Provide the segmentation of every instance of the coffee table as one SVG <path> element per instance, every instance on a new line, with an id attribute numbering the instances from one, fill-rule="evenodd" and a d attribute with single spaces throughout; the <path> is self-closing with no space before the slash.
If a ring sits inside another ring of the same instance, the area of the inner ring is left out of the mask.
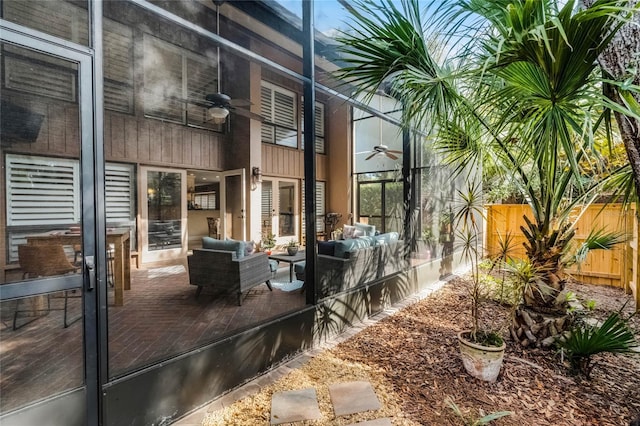
<path id="1" fill-rule="evenodd" d="M 299 251 L 294 255 L 290 255 L 287 253 L 276 253 L 269 255 L 269 259 L 275 260 L 279 262 L 284 262 L 289 263 L 289 268 L 290 282 L 294 281 L 293 280 L 293 276 L 294 264 L 298 262 L 304 261 L 306 258 L 305 251 Z"/>

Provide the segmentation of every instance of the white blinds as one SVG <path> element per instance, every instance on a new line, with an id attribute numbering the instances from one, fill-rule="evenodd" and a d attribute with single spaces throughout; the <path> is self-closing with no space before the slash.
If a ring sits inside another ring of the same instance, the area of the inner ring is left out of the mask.
<path id="1" fill-rule="evenodd" d="M 87 9 L 75 6 L 69 2 L 29 1 L 2 1 L 3 13 L 3 18 L 13 22 L 16 22 L 47 33 L 56 36 L 79 43 L 84 45 L 88 45 Z"/>
<path id="2" fill-rule="evenodd" d="M 316 183 L 316 194 L 315 198 L 316 212 L 316 232 L 324 232 L 324 219 L 326 212 L 326 206 L 325 183 L 326 182 L 318 181 Z M 305 184 L 303 180 L 302 185 L 302 225 L 303 233 L 306 229 L 305 210 L 304 196 L 305 192 Z"/>
<path id="3" fill-rule="evenodd" d="M 133 55 L 133 29 L 117 22 L 105 18 L 104 24 L 104 108 L 127 113 L 133 112 L 133 77 L 132 73 Z"/>
<path id="4" fill-rule="evenodd" d="M 79 164 L 77 160 L 26 156 L 7 154 L 6 160 L 7 202 L 7 226 L 31 226 L 76 224 L 80 222 Z M 130 222 L 135 217 L 134 206 L 134 196 L 133 165 L 114 163 L 106 163 L 105 169 L 106 213 L 107 222 Z"/>
<path id="5" fill-rule="evenodd" d="M 7 201 L 7 226 L 23 226 L 57 224 L 74 224 L 80 222 L 79 181 L 78 161 L 70 159 L 58 159 L 7 154 L 6 162 Z"/>
<path id="6" fill-rule="evenodd" d="M 118 223 L 129 222 L 133 220 L 135 214 L 134 209 L 134 203 L 135 195 L 133 192 L 134 185 L 133 178 L 133 166 L 128 164 L 108 163 L 105 166 L 105 195 L 106 219 L 107 223 Z"/>
<path id="7" fill-rule="evenodd" d="M 325 153 L 325 108 L 324 104 L 316 102 L 314 110 L 315 145 L 316 153 Z M 303 128 L 304 118 L 304 109 L 301 109 L 301 125 Z M 304 138 L 301 144 L 304 150 Z"/>
<path id="8" fill-rule="evenodd" d="M 296 100 L 296 96 L 294 92 L 285 89 L 263 81 L 261 84 L 261 113 L 265 120 L 262 124 L 262 141 L 268 143 L 272 143 L 297 148 L 297 143 Z"/>

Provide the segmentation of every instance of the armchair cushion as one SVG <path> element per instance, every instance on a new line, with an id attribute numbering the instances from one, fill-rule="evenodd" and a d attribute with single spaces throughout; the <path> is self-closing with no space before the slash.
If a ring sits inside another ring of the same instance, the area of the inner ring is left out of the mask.
<path id="1" fill-rule="evenodd" d="M 238 241 L 229 239 L 227 240 L 220 240 L 209 237 L 202 237 L 202 248 L 205 249 L 227 251 L 231 251 L 235 253 L 237 259 L 245 258 L 246 250 L 246 243 L 243 241 Z"/>

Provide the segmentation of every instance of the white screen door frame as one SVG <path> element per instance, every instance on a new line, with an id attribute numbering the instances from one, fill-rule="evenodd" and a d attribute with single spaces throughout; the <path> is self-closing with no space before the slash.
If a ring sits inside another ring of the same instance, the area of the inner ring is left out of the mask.
<path id="1" fill-rule="evenodd" d="M 222 239 L 229 238 L 245 241 L 246 237 L 246 176 L 245 169 L 234 169 L 226 171 L 220 173 L 220 209 L 221 229 L 220 234 Z"/>

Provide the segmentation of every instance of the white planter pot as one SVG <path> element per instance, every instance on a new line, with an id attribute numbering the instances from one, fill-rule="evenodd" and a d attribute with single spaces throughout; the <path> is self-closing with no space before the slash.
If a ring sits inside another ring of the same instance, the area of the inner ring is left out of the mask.
<path id="1" fill-rule="evenodd" d="M 507 345 L 503 342 L 502 347 L 483 346 L 469 341 L 463 336 L 468 335 L 469 331 L 459 332 L 458 336 L 461 358 L 466 371 L 472 376 L 484 381 L 495 382 L 499 374 L 503 362 L 504 352 Z"/>

